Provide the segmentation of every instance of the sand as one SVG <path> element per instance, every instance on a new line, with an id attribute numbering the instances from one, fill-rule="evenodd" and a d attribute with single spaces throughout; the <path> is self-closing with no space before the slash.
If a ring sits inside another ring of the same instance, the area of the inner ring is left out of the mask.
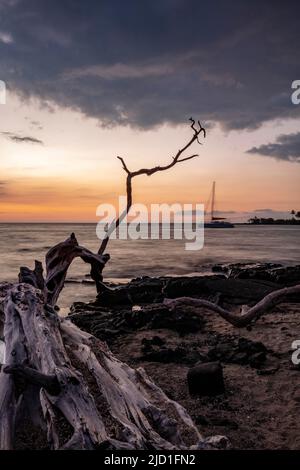
<path id="1" fill-rule="evenodd" d="M 230 440 L 233 449 L 300 449 L 300 423 L 298 416 L 300 405 L 300 369 L 292 364 L 291 357 L 292 353 L 291 346 L 294 340 L 300 339 L 299 323 L 300 313 L 300 305 L 290 303 L 279 306 L 256 322 L 251 329 L 238 329 L 228 324 L 214 313 L 202 311 L 208 321 L 201 331 L 181 337 L 176 332 L 164 329 L 158 330 L 141 330 L 118 338 L 110 346 L 119 359 L 135 367 L 140 366 L 144 367 L 153 380 L 173 399 L 184 405 L 195 421 L 201 433 L 206 436 L 218 434 L 226 435 Z M 186 377 L 188 369 L 194 364 L 177 361 L 165 363 L 147 361 L 141 357 L 141 343 L 143 338 L 158 336 L 164 339 L 167 345 L 173 348 L 182 344 L 193 349 L 201 358 L 201 352 L 205 351 L 205 344 L 210 341 L 214 334 L 226 337 L 232 335 L 262 342 L 268 349 L 267 361 L 260 370 L 247 365 L 223 363 L 226 393 L 215 397 L 191 397 L 188 391 Z"/>

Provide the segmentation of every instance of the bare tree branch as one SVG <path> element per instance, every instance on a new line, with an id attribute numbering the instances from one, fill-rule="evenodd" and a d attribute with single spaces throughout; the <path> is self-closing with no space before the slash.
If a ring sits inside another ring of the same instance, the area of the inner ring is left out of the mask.
<path id="1" fill-rule="evenodd" d="M 188 305 L 196 308 L 203 307 L 219 314 L 224 319 L 234 326 L 239 327 L 245 327 L 254 320 L 256 321 L 259 318 L 267 311 L 273 307 L 287 300 L 292 295 L 300 295 L 300 283 L 299 285 L 288 287 L 274 291 L 269 294 L 252 307 L 248 309 L 242 308 L 243 314 L 238 316 L 212 302 L 202 299 L 187 297 L 181 297 L 173 299 L 165 299 L 163 303 L 171 309 L 181 306 Z"/>
<path id="2" fill-rule="evenodd" d="M 202 132 L 204 139 L 206 136 L 206 131 L 199 120 L 197 126 L 194 119 L 190 117 L 191 127 L 194 133 L 191 138 L 184 147 L 178 150 L 178 151 L 169 164 L 162 166 L 157 166 L 150 168 L 144 168 L 134 171 L 129 170 L 123 158 L 119 156 L 117 158 L 121 161 L 123 169 L 127 174 L 126 184 L 127 200 L 127 205 L 125 210 L 119 216 L 116 221 L 112 222 L 107 231 L 106 236 L 102 241 L 101 245 L 97 253 L 101 255 L 105 252 L 111 233 L 117 229 L 128 213 L 132 204 L 132 179 L 137 176 L 142 175 L 150 176 L 158 172 L 168 170 L 175 166 L 178 163 L 187 161 L 199 156 L 198 154 L 194 154 L 187 157 L 180 158 L 185 151 L 196 141 L 200 144 L 199 137 Z"/>
<path id="3" fill-rule="evenodd" d="M 122 157 L 119 156 L 117 157 L 122 163 L 123 168 L 129 175 L 130 171 L 128 169 L 124 160 Z"/>

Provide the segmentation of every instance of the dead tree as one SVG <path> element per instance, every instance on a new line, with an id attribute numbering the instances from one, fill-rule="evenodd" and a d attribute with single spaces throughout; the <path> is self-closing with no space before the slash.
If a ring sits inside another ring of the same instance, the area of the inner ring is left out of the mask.
<path id="1" fill-rule="evenodd" d="M 196 309 L 201 308 L 205 310 L 210 310 L 220 315 L 225 320 L 234 326 L 240 328 L 244 327 L 257 320 L 264 314 L 275 306 L 288 300 L 292 296 L 300 295 L 300 285 L 294 285 L 296 286 L 287 287 L 274 291 L 267 295 L 252 307 L 243 306 L 241 310 L 241 314 L 237 315 L 223 308 L 215 303 L 202 299 L 190 297 L 180 297 L 173 299 L 165 299 L 164 304 L 170 309 L 175 309 L 179 307 L 188 306 L 194 307 Z"/>
<path id="2" fill-rule="evenodd" d="M 134 171 L 130 171 L 123 158 L 119 156 L 117 157 L 121 162 L 123 168 L 127 175 L 126 182 L 126 188 L 127 200 L 126 209 L 119 216 L 116 221 L 113 221 L 109 227 L 106 235 L 102 242 L 97 254 L 102 254 L 105 252 L 111 233 L 113 233 L 124 219 L 129 212 L 132 205 L 132 181 L 135 176 L 144 175 L 150 176 L 158 172 L 169 170 L 177 164 L 193 159 L 199 156 L 198 154 L 193 154 L 184 158 L 183 155 L 194 142 L 201 144 L 199 137 L 203 134 L 204 139 L 206 136 L 206 131 L 199 120 L 197 124 L 193 118 L 190 118 L 191 124 L 191 129 L 193 130 L 193 134 L 189 141 L 180 149 L 178 151 L 169 164 L 162 166 L 157 166 L 150 168 L 144 168 Z"/>

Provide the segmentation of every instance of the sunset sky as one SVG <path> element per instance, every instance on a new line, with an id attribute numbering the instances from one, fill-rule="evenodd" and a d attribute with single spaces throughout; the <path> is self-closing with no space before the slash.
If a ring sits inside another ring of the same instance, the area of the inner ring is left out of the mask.
<path id="1" fill-rule="evenodd" d="M 293 1 L 286 3 L 275 1 L 256 2 L 163 0 L 149 2 L 129 1 L 25 0 L 0 0 L 0 77 L 7 85 L 6 104 L 0 105 L 0 222 L 67 221 L 96 221 L 96 208 L 101 203 L 117 203 L 118 196 L 125 194 L 125 174 L 116 156 L 123 156 L 130 169 L 165 164 L 191 136 L 188 119 L 191 115 L 207 126 L 207 137 L 202 146 L 195 144 L 191 152 L 200 154 L 198 158 L 175 167 L 168 172 L 134 179 L 134 201 L 144 203 L 206 203 L 214 179 L 217 183 L 217 209 L 228 213 L 228 217 L 234 221 L 246 220 L 255 213 L 277 217 L 288 216 L 291 209 L 300 210 L 300 107 L 291 103 L 291 82 L 300 78 L 299 47 L 300 41 L 299 2 Z"/>

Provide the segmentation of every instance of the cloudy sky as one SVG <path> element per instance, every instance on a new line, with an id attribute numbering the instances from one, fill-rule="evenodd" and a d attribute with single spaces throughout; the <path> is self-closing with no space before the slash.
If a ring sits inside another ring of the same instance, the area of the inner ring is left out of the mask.
<path id="1" fill-rule="evenodd" d="M 193 150 L 199 152 L 199 158 L 174 168 L 169 172 L 135 180 L 134 201 L 148 204 L 160 202 L 203 203 L 207 201 L 213 179 L 217 181 L 217 209 L 228 212 L 233 220 L 247 219 L 255 210 L 266 215 L 288 215 L 291 209 L 300 210 L 300 106 L 291 102 L 291 83 L 300 78 L 299 46 L 300 42 L 300 3 L 295 0 L 234 1 L 170 0 L 0 0 L 0 77 L 7 85 L 6 104 L 0 104 L 0 221 L 94 221 L 96 208 L 102 202 L 116 202 L 119 195 L 124 194 L 124 174 L 116 157 L 122 155 L 131 169 L 165 163 L 190 138 L 189 117 L 199 119 L 208 127 L 207 140 Z"/>

